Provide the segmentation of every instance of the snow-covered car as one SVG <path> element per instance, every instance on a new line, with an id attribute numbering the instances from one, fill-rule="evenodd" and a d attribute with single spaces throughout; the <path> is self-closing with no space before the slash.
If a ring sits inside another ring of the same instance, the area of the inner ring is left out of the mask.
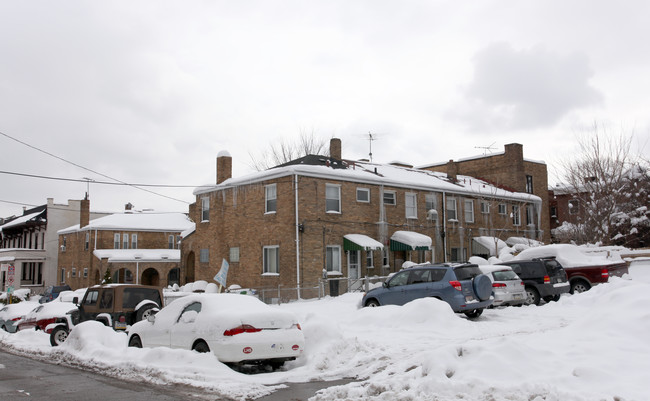
<path id="1" fill-rule="evenodd" d="M 296 318 L 292 313 L 275 308 L 266 304 L 254 297 L 236 294 L 192 294 L 174 301 L 146 320 L 134 324 L 129 331 L 128 345 L 132 347 L 165 347 L 178 348 L 203 352 L 212 352 L 221 362 L 235 364 L 245 364 L 262 363 L 277 367 L 281 366 L 285 361 L 292 360 L 301 355 L 304 349 L 304 336 Z"/>
<path id="2" fill-rule="evenodd" d="M 561 295 L 570 291 L 570 285 L 568 281 L 567 275 L 562 265 L 553 259 L 542 259 L 522 260 L 516 259 L 510 261 L 499 263 L 499 265 L 509 266 L 521 278 L 524 283 L 527 296 L 525 304 L 530 305 L 539 305 L 542 298 L 545 302 L 558 301 Z"/>
<path id="3" fill-rule="evenodd" d="M 10 304 L 3 306 L 0 310 L 0 328 L 8 332 L 13 333 L 17 331 L 17 327 L 16 323 L 21 320 L 24 316 L 39 305 L 39 302 L 26 301 Z"/>
<path id="4" fill-rule="evenodd" d="M 370 290 L 363 296 L 361 305 L 365 307 L 373 307 L 385 305 L 402 305 L 419 298 L 431 297 L 439 299 L 448 303 L 454 312 L 462 313 L 471 318 L 476 318 L 480 316 L 485 308 L 492 304 L 491 294 L 492 286 L 490 279 L 481 272 L 476 264 L 425 264 L 411 267 L 401 270 L 385 282 L 381 287 Z"/>
<path id="5" fill-rule="evenodd" d="M 45 303 L 50 302 L 57 298 L 61 292 L 67 291 L 71 291 L 71 287 L 68 285 L 61 286 L 51 286 L 47 287 L 41 298 L 39 300 L 40 303 Z"/>
<path id="6" fill-rule="evenodd" d="M 77 306 L 70 301 L 66 302 L 62 301 L 60 296 L 53 301 L 41 304 L 25 315 L 18 323 L 18 331 L 31 329 L 42 330 L 49 335 L 53 329 L 52 325 L 58 320 L 64 318 L 68 314 L 78 309 Z"/>
<path id="7" fill-rule="evenodd" d="M 526 300 L 527 296 L 524 283 L 509 266 L 495 265 L 479 265 L 480 270 L 489 277 L 492 283 L 492 294 L 494 298 L 493 306 L 522 305 Z"/>

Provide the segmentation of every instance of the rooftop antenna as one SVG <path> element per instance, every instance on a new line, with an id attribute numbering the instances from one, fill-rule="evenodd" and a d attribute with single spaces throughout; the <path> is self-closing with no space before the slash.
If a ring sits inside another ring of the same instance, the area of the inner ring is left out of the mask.
<path id="1" fill-rule="evenodd" d="M 372 136 L 374 135 L 370 132 L 368 133 L 369 147 L 369 159 L 372 164 L 372 142 L 378 139 L 378 138 Z"/>
<path id="2" fill-rule="evenodd" d="M 491 153 L 493 152 L 491 151 L 497 149 L 492 146 L 497 142 L 493 142 L 493 143 L 487 146 L 482 146 L 484 147 L 478 146 L 474 147 L 476 148 L 485 150 L 483 154 L 486 155 L 488 151 Z"/>

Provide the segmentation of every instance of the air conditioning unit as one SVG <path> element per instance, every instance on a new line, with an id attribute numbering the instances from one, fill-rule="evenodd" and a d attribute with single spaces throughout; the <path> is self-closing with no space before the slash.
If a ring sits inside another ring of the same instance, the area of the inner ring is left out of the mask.
<path id="1" fill-rule="evenodd" d="M 60 249 L 63 253 L 66 249 L 66 246 L 65 245 L 61 245 L 60 248 Z"/>

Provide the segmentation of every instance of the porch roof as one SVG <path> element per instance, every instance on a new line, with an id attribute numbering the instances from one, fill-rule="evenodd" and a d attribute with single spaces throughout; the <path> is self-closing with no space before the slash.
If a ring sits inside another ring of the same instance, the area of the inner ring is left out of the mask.
<path id="1" fill-rule="evenodd" d="M 361 234 L 348 234 L 344 236 L 344 250 L 348 251 L 351 250 L 366 250 L 364 251 L 372 250 L 376 250 L 383 249 L 383 244 L 368 236 Z"/>
<path id="2" fill-rule="evenodd" d="M 432 245 L 432 240 L 429 236 L 415 232 L 407 231 L 397 231 L 391 236 L 390 243 L 390 250 L 395 251 L 418 250 L 430 250 Z"/>

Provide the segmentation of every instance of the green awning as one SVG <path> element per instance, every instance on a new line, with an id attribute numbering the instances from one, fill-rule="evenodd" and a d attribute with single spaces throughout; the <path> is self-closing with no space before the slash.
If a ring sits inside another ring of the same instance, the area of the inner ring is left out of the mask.
<path id="1" fill-rule="evenodd" d="M 428 236 L 419 233 L 407 231 L 397 231 L 392 236 L 390 240 L 390 251 L 401 251 L 424 250 L 431 250 L 432 243 L 432 239 Z"/>
<path id="2" fill-rule="evenodd" d="M 344 251 L 353 251 L 362 250 L 366 251 L 383 249 L 383 244 L 365 235 L 361 234 L 348 234 L 344 236 Z"/>

